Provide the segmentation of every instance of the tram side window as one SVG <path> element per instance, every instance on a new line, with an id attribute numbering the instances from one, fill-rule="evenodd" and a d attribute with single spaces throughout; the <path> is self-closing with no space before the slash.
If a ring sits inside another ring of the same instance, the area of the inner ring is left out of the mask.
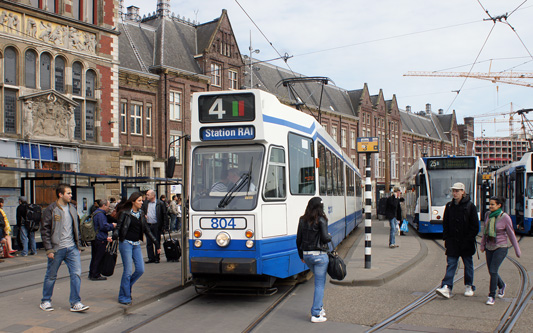
<path id="1" fill-rule="evenodd" d="M 269 159 L 269 164 L 267 170 L 264 192 L 265 199 L 275 200 L 276 199 L 282 199 L 286 198 L 286 189 L 285 170 L 286 166 L 285 161 L 285 154 L 283 149 L 277 148 L 272 148 Z"/>
<path id="2" fill-rule="evenodd" d="M 428 213 L 429 212 L 428 201 L 428 194 L 427 190 L 426 179 L 424 174 L 420 174 L 420 192 L 419 196 L 420 200 L 420 212 L 424 213 Z"/>
<path id="3" fill-rule="evenodd" d="M 332 195 L 333 193 L 333 168 L 331 152 L 328 150 L 326 150 L 326 185 L 327 195 Z"/>
<path id="4" fill-rule="evenodd" d="M 356 192 L 356 196 L 362 198 L 363 191 L 362 190 L 362 179 L 357 176 L 355 182 Z"/>
<path id="5" fill-rule="evenodd" d="M 318 148 L 319 170 L 319 190 L 320 195 L 325 195 L 327 194 L 326 185 L 327 184 L 326 177 L 326 150 L 324 146 L 320 143 L 318 143 Z"/>
<path id="6" fill-rule="evenodd" d="M 347 192 L 347 196 L 352 196 L 355 194 L 354 183 L 354 173 L 347 165 L 345 168 L 346 172 L 346 176 Z"/>
<path id="7" fill-rule="evenodd" d="M 345 192 L 344 182 L 343 167 L 344 163 L 338 157 L 337 159 L 337 184 L 338 184 L 337 189 L 337 195 L 339 195 L 344 196 Z"/>
<path id="8" fill-rule="evenodd" d="M 315 169 L 313 145 L 312 139 L 306 138 L 295 134 L 289 133 L 289 174 L 290 190 L 292 194 L 315 194 Z"/>
<path id="9" fill-rule="evenodd" d="M 497 180 L 497 195 L 499 196 L 503 196 L 504 183 L 503 179 L 503 175 L 500 175 Z"/>
<path id="10" fill-rule="evenodd" d="M 527 195 L 529 199 L 533 199 L 533 174 L 528 174 L 527 179 Z"/>

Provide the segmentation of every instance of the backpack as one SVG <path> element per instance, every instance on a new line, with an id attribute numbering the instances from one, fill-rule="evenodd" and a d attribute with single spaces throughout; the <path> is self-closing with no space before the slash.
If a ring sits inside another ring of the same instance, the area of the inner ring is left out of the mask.
<path id="1" fill-rule="evenodd" d="M 42 209 L 40 205 L 34 204 L 28 204 L 26 208 L 25 225 L 28 229 L 29 232 L 34 232 L 38 231 L 40 226 Z"/>
<path id="2" fill-rule="evenodd" d="M 99 213 L 104 213 L 100 211 L 101 212 L 93 212 L 93 213 L 89 215 L 85 215 L 82 219 L 80 223 L 80 240 L 86 242 L 93 241 L 96 239 L 96 235 L 97 233 L 94 224 L 94 216 Z"/>

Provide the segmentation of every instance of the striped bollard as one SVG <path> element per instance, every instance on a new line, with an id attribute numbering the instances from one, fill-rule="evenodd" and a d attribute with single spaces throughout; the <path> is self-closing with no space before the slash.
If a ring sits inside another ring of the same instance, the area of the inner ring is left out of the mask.
<path id="1" fill-rule="evenodd" d="M 372 223 L 371 218 L 372 193 L 371 174 L 371 153 L 366 153 L 366 161 L 365 178 L 366 176 L 365 185 L 365 269 L 371 269 L 371 227 Z"/>
<path id="2" fill-rule="evenodd" d="M 485 197 L 485 204 L 486 202 L 485 208 L 485 212 L 487 212 L 489 211 L 490 197 L 490 187 L 488 181 L 485 184 L 485 188 L 486 192 Z"/>

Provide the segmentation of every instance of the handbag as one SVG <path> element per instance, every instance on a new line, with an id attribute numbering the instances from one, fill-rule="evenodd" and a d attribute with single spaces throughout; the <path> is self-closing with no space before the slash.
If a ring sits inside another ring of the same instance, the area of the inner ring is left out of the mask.
<path id="1" fill-rule="evenodd" d="M 338 280 L 343 280 L 346 276 L 347 274 L 346 265 L 343 260 L 334 249 L 330 251 L 328 251 L 328 253 L 329 261 L 327 271 L 328 275 L 333 279 Z"/>
<path id="2" fill-rule="evenodd" d="M 115 241 L 108 243 L 101 262 L 101 275 L 109 277 L 113 275 L 117 259 L 118 243 L 117 239 Z"/>

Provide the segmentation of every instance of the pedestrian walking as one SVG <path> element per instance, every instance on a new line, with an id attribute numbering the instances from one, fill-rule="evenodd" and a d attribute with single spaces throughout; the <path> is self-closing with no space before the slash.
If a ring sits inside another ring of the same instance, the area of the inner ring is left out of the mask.
<path id="1" fill-rule="evenodd" d="M 145 214 L 142 210 L 143 202 L 142 193 L 134 191 L 126 202 L 120 203 L 117 207 L 117 213 L 119 217 L 117 226 L 113 233 L 113 239 L 119 239 L 119 250 L 121 255 L 123 266 L 123 271 L 119 293 L 118 302 L 125 305 L 131 305 L 132 299 L 131 294 L 134 283 L 141 277 L 144 272 L 144 265 L 141 247 L 140 243 L 143 239 L 143 233 L 156 247 L 156 252 L 159 256 L 161 250 L 147 223 Z M 136 271 L 132 271 L 134 266 Z"/>
<path id="2" fill-rule="evenodd" d="M 327 244 L 331 241 L 331 237 L 328 233 L 328 220 L 325 214 L 322 199 L 319 197 L 315 197 L 309 200 L 307 207 L 303 216 L 300 217 L 296 240 L 299 257 L 310 269 L 314 273 L 315 285 L 313 301 L 311 312 L 311 322 L 316 323 L 327 321 L 326 314 L 323 305 L 323 300 L 327 270 L 329 259 L 327 254 L 328 248 Z"/>
<path id="3" fill-rule="evenodd" d="M 401 207 L 400 202 L 401 191 L 399 187 L 394 187 L 393 192 L 389 198 L 387 198 L 386 205 L 385 213 L 386 217 L 389 221 L 390 225 L 389 246 L 391 248 L 395 248 L 400 246 L 395 242 L 395 237 L 399 227 L 398 225 L 402 218 L 402 211 Z"/>
<path id="4" fill-rule="evenodd" d="M 102 269 L 101 265 L 106 249 L 107 243 L 112 241 L 112 237 L 108 237 L 108 232 L 113 230 L 116 226 L 116 223 L 109 223 L 106 214 L 109 209 L 109 203 L 106 198 L 95 201 L 98 207 L 93 214 L 93 223 L 96 234 L 95 240 L 91 241 L 91 257 L 90 268 L 88 278 L 93 281 L 107 280 L 108 279 L 100 274 Z"/>
<path id="5" fill-rule="evenodd" d="M 166 204 L 162 201 L 157 199 L 156 194 L 154 190 L 148 190 L 146 193 L 146 201 L 143 203 L 142 210 L 146 215 L 146 219 L 152 235 L 153 235 L 155 240 L 153 242 L 152 238 L 147 238 L 147 243 L 146 248 L 148 257 L 148 261 L 145 263 L 160 263 L 160 258 L 159 253 L 155 253 L 155 250 L 160 248 L 161 237 L 162 231 L 167 229 L 169 225 Z"/>
<path id="6" fill-rule="evenodd" d="M 90 307 L 83 304 L 80 297 L 81 277 L 80 242 L 79 235 L 77 210 L 73 204 L 71 204 L 72 191 L 69 185 L 63 184 L 59 184 L 56 190 L 57 201 L 49 205 L 43 212 L 41 228 L 41 238 L 48 257 L 48 263 L 43 285 L 43 296 L 41 301 L 40 308 L 45 311 L 50 311 L 54 310 L 51 303 L 52 294 L 57 277 L 57 273 L 63 261 L 65 262 L 68 268 L 70 276 L 70 311 L 75 312 L 81 312 L 86 311 Z"/>
<path id="7" fill-rule="evenodd" d="M 487 266 L 490 276 L 490 283 L 488 300 L 486 302 L 487 305 L 493 305 L 495 302 L 495 295 L 499 298 L 503 298 L 505 294 L 506 285 L 498 273 L 500 266 L 508 253 L 508 240 L 510 240 L 517 257 L 521 257 L 521 251 L 514 232 L 512 221 L 508 214 L 502 211 L 502 207 L 505 202 L 505 198 L 498 196 L 494 196 L 490 198 L 489 205 L 490 212 L 486 212 L 485 219 L 484 230 L 480 246 L 481 252 L 486 251 L 486 260 Z M 498 293 L 495 292 L 498 287 Z"/>
<path id="8" fill-rule="evenodd" d="M 464 266 L 464 279 L 465 289 L 464 296 L 473 296 L 475 291 L 474 280 L 473 256 L 476 251 L 476 237 L 479 231 L 479 221 L 476 206 L 470 201 L 470 197 L 465 191 L 465 185 L 462 183 L 456 183 L 451 187 L 454 199 L 446 204 L 443 219 L 443 239 L 445 243 L 447 262 L 446 272 L 440 288 L 435 289 L 437 294 L 446 298 L 450 298 L 453 287 L 453 281 L 457 269 L 459 257 L 462 259 Z"/>

